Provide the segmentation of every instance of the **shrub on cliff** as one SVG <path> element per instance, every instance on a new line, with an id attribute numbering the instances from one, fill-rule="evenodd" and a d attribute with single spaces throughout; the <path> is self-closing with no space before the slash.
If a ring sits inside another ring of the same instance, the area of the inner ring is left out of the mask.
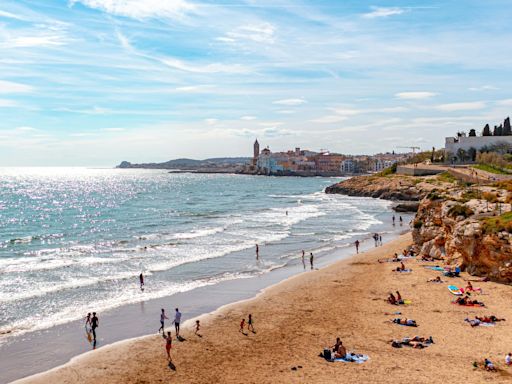
<path id="1" fill-rule="evenodd" d="M 427 198 L 431 200 L 439 200 L 443 199 L 443 196 L 440 194 L 434 189 L 427 195 Z"/>
<path id="2" fill-rule="evenodd" d="M 394 163 L 389 167 L 383 170 L 379 173 L 378 172 L 378 176 L 386 176 L 391 175 L 396 173 L 397 167 L 397 163 Z"/>
<path id="3" fill-rule="evenodd" d="M 505 231 L 512 234 L 512 212 L 508 212 L 498 217 L 487 218 L 482 221 L 482 229 L 484 233 L 488 234 L 492 234 Z"/>
<path id="4" fill-rule="evenodd" d="M 413 224 L 413 227 L 416 229 L 420 229 L 423 225 L 423 221 L 421 220 L 415 220 Z"/>
<path id="5" fill-rule="evenodd" d="M 460 204 L 457 204 L 453 206 L 448 210 L 448 216 L 453 217 L 464 216 L 462 217 L 466 218 L 470 216 L 474 213 L 470 208 L 464 205 Z"/>

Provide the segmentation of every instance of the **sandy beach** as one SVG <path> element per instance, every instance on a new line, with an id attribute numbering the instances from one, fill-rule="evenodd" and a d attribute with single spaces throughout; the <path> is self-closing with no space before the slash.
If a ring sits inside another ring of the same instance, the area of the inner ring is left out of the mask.
<path id="1" fill-rule="evenodd" d="M 185 341 L 174 341 L 172 353 L 176 371 L 167 368 L 163 338 L 156 334 L 111 345 L 75 358 L 65 366 L 16 382 L 21 383 L 157 383 L 162 382 L 185 383 L 325 383 L 341 381 L 351 383 L 475 383 L 490 382 L 503 383 L 512 381 L 512 368 L 504 365 L 505 354 L 512 351 L 512 335 L 509 324 L 512 320 L 511 287 L 489 282 L 472 284 L 483 289 L 483 295 L 474 295 L 486 304 L 486 308 L 459 307 L 451 303 L 454 298 L 443 284 L 426 283 L 428 279 L 441 274 L 423 267 L 426 263 L 410 260 L 405 264 L 414 271 L 406 275 L 392 272 L 395 263 L 377 263 L 378 259 L 401 251 L 411 243 L 410 234 L 405 234 L 392 242 L 321 269 L 297 275 L 267 289 L 253 299 L 228 305 L 200 318 L 202 338 L 193 334 L 192 321 L 188 321 L 181 331 Z M 333 344 L 338 335 L 348 350 L 369 355 L 371 360 L 363 364 L 328 362 L 318 356 L 324 347 Z M 432 336 L 436 343 L 425 349 L 392 348 L 388 341 L 414 335 Z M 492 314 L 508 320 L 493 327 L 472 327 L 463 320 L 467 317 Z M 401 317 L 414 318 L 420 327 L 413 328 L 396 325 L 389 321 L 393 316 L 384 313 L 402 311 Z M 409 306 L 392 306 L 384 301 L 388 292 L 400 290 L 403 297 L 413 301 Z M 240 320 L 250 313 L 254 316 L 256 332 L 245 335 L 239 332 Z M 482 362 L 486 356 L 499 367 L 499 372 L 491 373 L 472 366 L 473 361 Z M 469 275 L 463 274 L 461 278 L 450 279 L 449 283 L 464 287 Z"/>

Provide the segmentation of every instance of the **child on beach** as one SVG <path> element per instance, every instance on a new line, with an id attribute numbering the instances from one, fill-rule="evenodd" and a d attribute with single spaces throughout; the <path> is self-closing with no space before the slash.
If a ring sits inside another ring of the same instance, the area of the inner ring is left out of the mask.
<path id="1" fill-rule="evenodd" d="M 243 318 L 240 324 L 240 327 L 239 332 L 245 333 L 244 332 L 245 322 L 245 318 Z"/>
<path id="2" fill-rule="evenodd" d="M 165 348 L 166 350 L 168 361 L 172 361 L 171 354 L 170 356 L 170 351 L 172 347 L 172 338 L 171 333 L 169 330 L 166 337 L 164 334 L 162 335 L 166 342 Z"/>

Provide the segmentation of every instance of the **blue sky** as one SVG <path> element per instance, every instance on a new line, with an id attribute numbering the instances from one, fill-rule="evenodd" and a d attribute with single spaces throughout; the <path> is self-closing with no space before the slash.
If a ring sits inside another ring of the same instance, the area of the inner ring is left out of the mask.
<path id="1" fill-rule="evenodd" d="M 497 124 L 512 111 L 512 30 L 511 26 L 512 3 L 507 0 L 372 1 L 358 0 L 265 1 L 113 0 L 1 0 L 0 5 L 0 166 L 58 165 L 111 166 L 125 160 L 136 162 L 162 161 L 180 157 L 249 156 L 254 138 L 276 150 L 296 147 L 356 154 L 396 150 L 398 146 L 417 145 L 425 149 L 443 146 L 444 137 L 461 130 L 480 129 L 486 122 Z"/>

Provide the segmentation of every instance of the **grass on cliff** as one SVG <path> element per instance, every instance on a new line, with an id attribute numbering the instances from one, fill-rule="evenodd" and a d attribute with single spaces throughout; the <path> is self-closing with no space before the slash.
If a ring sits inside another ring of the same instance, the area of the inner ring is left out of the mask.
<path id="1" fill-rule="evenodd" d="M 508 212 L 496 217 L 486 218 L 482 220 L 482 228 L 483 232 L 487 234 L 491 234 L 506 231 L 504 232 L 512 233 L 512 212 Z"/>
<path id="2" fill-rule="evenodd" d="M 448 172 L 445 172 L 438 174 L 436 178 L 438 179 L 437 180 L 448 183 L 454 183 L 458 180 L 455 177 Z"/>
<path id="3" fill-rule="evenodd" d="M 473 168 L 474 168 L 491 173 L 496 174 L 500 174 L 509 175 L 510 173 L 501 168 L 498 167 L 490 164 L 478 164 L 473 166 Z"/>
<path id="4" fill-rule="evenodd" d="M 458 204 L 457 204 L 453 206 L 448 210 L 448 216 L 455 217 L 462 216 L 465 218 L 469 217 L 469 216 L 473 215 L 474 212 L 468 207 L 464 205 Z"/>

